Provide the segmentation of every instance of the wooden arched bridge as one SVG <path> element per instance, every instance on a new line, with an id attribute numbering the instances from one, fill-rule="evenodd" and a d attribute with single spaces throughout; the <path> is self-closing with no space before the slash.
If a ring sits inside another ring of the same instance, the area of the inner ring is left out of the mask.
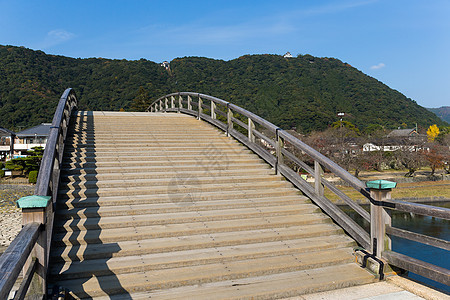
<path id="1" fill-rule="evenodd" d="M 258 116 L 227 101 L 197 93 L 174 93 L 156 100 L 146 112 L 100 112 L 78 111 L 75 93 L 70 88 L 62 95 L 54 117 L 34 196 L 20 199 L 18 203 L 23 212 L 24 228 L 0 259 L 0 299 L 6 299 L 15 285 L 14 296 L 21 300 L 28 291 L 41 297 L 66 292 L 75 298 L 149 299 L 268 299 L 288 297 L 370 283 L 381 279 L 395 267 L 405 269 L 449 285 L 449 270 L 405 256 L 390 249 L 390 236 L 395 235 L 449 250 L 449 242 L 395 228 L 390 225 L 390 210 L 398 210 L 450 220 L 448 209 L 391 200 L 389 196 L 393 183 L 380 181 L 366 185 L 333 162 L 285 131 Z M 324 169 L 335 174 L 361 193 L 371 204 L 370 214 L 321 176 Z M 324 188 L 335 193 L 363 218 L 370 231 L 366 230 L 325 197 Z M 309 174 L 307 180 L 298 173 L 299 168 Z"/>

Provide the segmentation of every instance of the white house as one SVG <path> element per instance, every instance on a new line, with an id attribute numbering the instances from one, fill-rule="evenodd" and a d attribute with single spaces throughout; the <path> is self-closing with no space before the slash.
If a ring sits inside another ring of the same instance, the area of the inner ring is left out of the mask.
<path id="1" fill-rule="evenodd" d="M 288 52 L 282 56 L 285 58 L 293 58 L 293 55 L 289 52 Z"/>
<path id="2" fill-rule="evenodd" d="M 20 132 L 16 133 L 16 137 L 14 145 L 14 151 L 15 155 L 25 155 L 27 151 L 32 149 L 34 147 L 41 147 L 45 148 L 48 136 L 50 131 L 51 123 L 42 123 L 42 124 L 26 129 Z"/>
<path id="3" fill-rule="evenodd" d="M 161 63 L 161 66 L 165 68 L 167 70 L 171 69 L 170 68 L 170 63 L 167 61 L 165 61 Z"/>

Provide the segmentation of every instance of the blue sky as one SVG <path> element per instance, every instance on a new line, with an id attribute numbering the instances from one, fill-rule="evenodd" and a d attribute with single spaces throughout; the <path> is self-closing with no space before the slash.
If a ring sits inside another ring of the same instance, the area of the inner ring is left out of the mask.
<path id="1" fill-rule="evenodd" d="M 331 1 L 289 1 L 245 1 L 211 1 L 157 1 L 131 0 L 125 1 L 81 0 L 77 1 L 59 0 L 24 1 L 0 0 L 0 44 L 20 46 L 41 50 L 47 53 L 75 57 L 98 57 L 133 60 L 143 58 L 157 62 L 185 56 L 203 56 L 218 59 L 230 60 L 245 54 L 283 54 L 289 50 L 293 55 L 306 54 L 322 57 L 334 57 L 346 62 L 397 90 L 426 107 L 450 106 L 450 0 L 387 0 L 359 1 L 353 0 Z"/>

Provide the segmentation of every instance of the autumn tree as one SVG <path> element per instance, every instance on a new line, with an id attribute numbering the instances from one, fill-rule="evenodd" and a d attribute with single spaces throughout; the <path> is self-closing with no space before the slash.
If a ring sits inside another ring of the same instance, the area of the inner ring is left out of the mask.
<path id="1" fill-rule="evenodd" d="M 434 124 L 430 126 L 427 131 L 428 140 L 432 143 L 439 134 L 439 127 L 435 124 Z"/>
<path id="2" fill-rule="evenodd" d="M 425 159 L 431 168 L 432 171 L 431 176 L 434 176 L 435 172 L 436 169 L 442 167 L 444 164 L 445 154 L 444 156 L 442 146 L 438 145 L 439 144 L 435 144 L 430 147 L 429 151 L 425 151 L 424 154 Z"/>

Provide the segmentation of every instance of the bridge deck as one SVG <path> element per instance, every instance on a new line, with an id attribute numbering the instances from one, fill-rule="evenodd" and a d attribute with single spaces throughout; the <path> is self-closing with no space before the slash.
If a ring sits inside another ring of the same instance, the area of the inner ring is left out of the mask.
<path id="1" fill-rule="evenodd" d="M 272 169 L 246 148 L 209 125 L 186 115 L 176 114 L 78 112 L 70 130 L 66 146 L 51 255 L 50 281 L 67 289 L 77 298 L 108 297 L 120 299 L 140 298 L 175 299 L 269 298 L 286 297 L 374 282 L 374 277 L 354 263 L 352 248 L 355 244 L 349 237 L 314 205 L 288 182 L 273 173 Z"/>

